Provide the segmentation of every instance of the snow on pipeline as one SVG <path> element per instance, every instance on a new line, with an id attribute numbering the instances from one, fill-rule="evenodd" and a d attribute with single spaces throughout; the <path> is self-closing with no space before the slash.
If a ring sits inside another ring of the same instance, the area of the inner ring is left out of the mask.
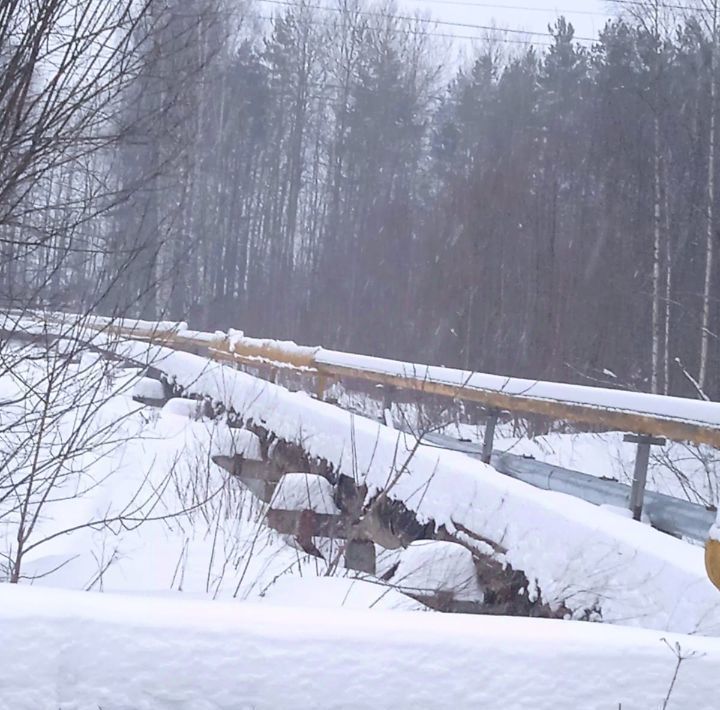
<path id="1" fill-rule="evenodd" d="M 334 365 L 399 377 L 407 377 L 421 381 L 449 385 L 453 387 L 482 390 L 552 402 L 559 402 L 620 411 L 630 411 L 673 420 L 682 420 L 712 427 L 720 426 L 720 406 L 714 402 L 698 401 L 685 398 L 555 382 L 548 382 L 481 373 L 476 373 L 444 367 L 407 363 L 371 356 L 353 354 L 319 348 L 313 358 L 320 364 Z"/>
<path id="2" fill-rule="evenodd" d="M 324 458 L 350 477 L 360 471 L 372 492 L 386 487 L 390 472 L 402 470 L 389 496 L 403 501 L 424 521 L 432 520 L 460 535 L 463 528 L 499 544 L 507 550 L 506 561 L 535 581 L 545 601 L 570 609 L 576 618 L 596 618 L 599 612 L 603 621 L 683 633 L 720 634 L 720 596 L 705 574 L 702 549 L 673 538 L 637 522 L 563 494 L 538 490 L 502 475 L 479 461 L 458 453 L 421 446 L 414 451 L 414 440 L 385 426 L 251 376 L 198 356 L 126 340 L 116 346 L 124 356 L 154 365 L 187 392 L 207 396 L 232 408 L 244 418 L 263 423 L 278 436 L 301 444 L 309 455 Z"/>
<path id="3" fill-rule="evenodd" d="M 317 346 L 301 346 L 292 341 L 252 338 L 237 330 L 219 331 L 213 333 L 191 330 L 186 322 L 161 321 L 157 322 L 121 318 L 115 319 L 98 316 L 82 316 L 64 313 L 45 313 L 27 314 L 11 313 L 0 314 L 0 329 L 30 334 L 65 328 L 65 337 L 76 335 L 92 340 L 97 329 L 107 335 L 114 332 L 126 335 L 134 332 L 139 336 L 152 339 L 167 335 L 199 341 L 227 345 L 230 352 L 245 345 L 255 349 L 265 348 L 282 353 L 288 358 L 320 365 L 336 366 L 389 376 L 414 379 L 424 382 L 522 397 L 545 402 L 562 403 L 621 412 L 632 412 L 670 421 L 677 421 L 715 428 L 720 427 L 720 407 L 719 403 L 663 395 L 557 382 L 545 382 L 393 360 L 372 356 L 336 351 Z"/>
<path id="4" fill-rule="evenodd" d="M 0 710 L 177 710 L 236 710 L 401 708 L 551 710 L 668 709 L 716 710 L 720 691 L 720 639 L 680 636 L 652 631 L 555 620 L 336 609 L 304 609 L 213 601 L 114 595 L 0 585 Z"/>

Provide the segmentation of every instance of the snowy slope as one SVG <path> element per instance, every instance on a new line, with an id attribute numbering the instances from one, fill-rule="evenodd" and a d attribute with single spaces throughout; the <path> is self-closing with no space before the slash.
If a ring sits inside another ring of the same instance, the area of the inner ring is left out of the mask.
<path id="1" fill-rule="evenodd" d="M 666 699 L 678 661 L 673 650 L 677 642 L 683 659 L 667 708 L 671 710 L 716 710 L 720 693 L 720 641 L 576 622 L 453 615 L 316 609 L 104 595 L 0 585 L 0 709 L 5 710 L 213 710 L 344 709 L 422 708 L 484 710 L 658 710 Z"/>
<path id="2" fill-rule="evenodd" d="M 14 497 L 4 494 L 13 483 L 22 497 L 29 489 L 24 483 L 36 452 L 41 473 L 30 496 L 30 513 L 37 509 L 38 519 L 25 546 L 20 582 L 80 589 L 153 593 L 182 590 L 189 594 L 226 597 L 258 596 L 282 574 L 322 575 L 326 570 L 297 552 L 263 524 L 264 508 L 236 481 L 210 461 L 213 454 L 245 450 L 253 441 L 250 432 L 231 430 L 221 422 L 190 418 L 174 413 L 172 406 L 161 412 L 134 403 L 130 396 L 140 371 L 117 368 L 92 355 L 83 355 L 78 364 L 64 368 L 65 377 L 56 394 L 58 414 L 46 428 L 39 448 L 35 410 L 42 411 L 34 395 L 25 388 L 44 382 L 47 363 L 42 359 L 20 359 L 13 371 L 0 377 L 0 391 L 10 395 L 4 401 L 23 399 L 12 405 L 0 405 L 0 497 L 0 580 L 9 576 L 8 564 L 16 552 L 19 519 Z M 68 455 L 69 442 L 76 436 L 76 451 Z"/>
<path id="3" fill-rule="evenodd" d="M 153 349 L 138 343 L 122 346 L 139 358 L 148 358 L 188 389 L 232 405 L 238 413 L 266 423 L 276 434 L 298 442 L 311 454 L 327 459 L 349 475 L 359 472 L 375 490 L 394 480 L 390 495 L 408 502 L 423 520 L 431 519 L 457 532 L 459 524 L 507 549 L 506 560 L 536 581 L 546 601 L 567 606 L 577 618 L 601 618 L 606 621 L 683 632 L 719 633 L 720 627 L 720 597 L 705 575 L 702 550 L 575 499 L 533 489 L 465 456 L 422 446 L 413 451 L 414 441 L 386 427 L 226 367 L 189 354 Z M 99 423 L 119 418 L 119 442 L 84 454 L 76 461 L 77 477 L 88 482 L 83 496 L 59 496 L 46 506 L 33 538 L 52 537 L 27 554 L 22 573 L 37 584 L 119 591 L 157 592 L 172 589 L 216 597 L 252 598 L 269 590 L 280 576 L 300 574 L 314 576 L 327 574 L 327 565 L 300 554 L 261 524 L 262 510 L 245 490 L 210 462 L 217 443 L 228 440 L 229 430 L 220 422 L 187 419 L 167 411 L 158 416 L 130 401 L 127 393 L 137 372 L 114 376 L 116 391 L 97 413 Z M 157 518 L 141 525 L 102 525 L 62 534 L 69 527 L 122 511 L 131 501 L 140 499 Z M 0 552 L 12 552 L 15 537 L 13 529 L 0 520 Z M 174 517 L 189 502 L 215 491 L 209 504 Z M 105 379 L 105 363 L 84 357 L 79 366 L 90 373 L 95 367 Z M 154 490 L 164 490 L 159 508 L 153 505 Z"/>
<path id="4" fill-rule="evenodd" d="M 545 599 L 553 603 L 565 603 L 577 616 L 594 615 L 599 608 L 605 621 L 683 632 L 720 633 L 720 596 L 706 577 L 702 550 L 582 501 L 561 494 L 541 491 L 503 476 L 487 466 L 464 455 L 421 446 L 415 450 L 414 441 L 396 431 L 314 400 L 302 393 L 294 393 L 197 356 L 127 342 L 122 346 L 124 353 L 149 360 L 189 391 L 211 396 L 248 418 L 263 422 L 279 436 L 301 443 L 307 452 L 330 461 L 349 476 L 361 471 L 371 488 L 381 489 L 394 478 L 391 496 L 405 501 L 425 520 L 432 519 L 454 531 L 458 524 L 507 548 L 507 560 L 537 582 Z"/>
<path id="5" fill-rule="evenodd" d="M 180 592 L 192 597 L 280 600 L 292 587 L 294 602 L 360 608 L 426 608 L 395 589 L 356 580 L 356 574 L 331 564 L 337 557 L 338 541 L 326 541 L 327 561 L 308 556 L 264 524 L 265 507 L 244 486 L 212 462 L 212 455 L 239 453 L 256 459 L 260 457 L 258 436 L 244 429 L 231 429 L 222 421 L 201 417 L 197 401 L 172 399 L 160 410 L 140 405 L 130 397 L 148 388 L 137 369 L 124 368 L 89 353 L 62 367 L 64 378 L 53 391 L 55 417 L 39 432 L 40 387 L 56 359 L 44 357 L 41 349 L 20 356 L 12 372 L 0 374 L 0 498 L 0 582 L 10 578 L 15 560 L 20 521 L 16 500 L 29 495 L 29 511 L 39 516 L 27 540 L 20 568 L 20 583 L 73 589 L 153 595 Z M 30 490 L 28 477 L 36 452 L 39 474 Z M 378 559 L 384 570 L 396 562 L 384 553 Z M 76 452 L 68 452 L 68 442 L 76 436 Z M 6 495 L 14 487 L 17 495 Z"/>

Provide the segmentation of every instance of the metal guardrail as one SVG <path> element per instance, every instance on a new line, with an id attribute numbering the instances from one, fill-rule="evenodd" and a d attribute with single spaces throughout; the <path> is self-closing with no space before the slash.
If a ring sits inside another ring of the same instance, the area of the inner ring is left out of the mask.
<path id="1" fill-rule="evenodd" d="M 600 478 L 574 470 L 559 467 L 530 458 L 494 450 L 491 457 L 491 465 L 499 472 L 544 490 L 553 491 L 571 495 L 597 505 L 610 505 L 629 510 L 632 487 L 612 479 Z M 708 531 L 715 521 L 716 512 L 697 504 L 652 491 L 645 491 L 643 511 L 653 527 L 670 534 L 703 542 L 707 539 Z M 483 445 L 461 441 L 437 434 L 428 434 L 422 438 L 435 446 L 464 453 L 479 459 L 483 459 Z"/>

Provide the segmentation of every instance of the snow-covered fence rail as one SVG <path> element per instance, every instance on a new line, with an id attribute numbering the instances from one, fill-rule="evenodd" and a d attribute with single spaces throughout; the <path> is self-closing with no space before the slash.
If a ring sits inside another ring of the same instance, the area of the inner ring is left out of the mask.
<path id="1" fill-rule="evenodd" d="M 473 401 L 493 410 L 506 410 L 514 413 L 542 415 L 558 420 L 597 427 L 720 447 L 720 403 L 587 386 L 508 377 L 386 359 L 298 345 L 293 342 L 251 338 L 236 331 L 209 333 L 188 330 L 184 322 L 173 325 L 136 322 L 106 323 L 100 320 L 97 325 L 116 335 L 161 343 L 169 346 L 207 354 L 214 359 L 252 365 L 265 364 L 290 368 L 317 376 L 326 382 L 341 378 L 357 379 L 400 389 Z"/>

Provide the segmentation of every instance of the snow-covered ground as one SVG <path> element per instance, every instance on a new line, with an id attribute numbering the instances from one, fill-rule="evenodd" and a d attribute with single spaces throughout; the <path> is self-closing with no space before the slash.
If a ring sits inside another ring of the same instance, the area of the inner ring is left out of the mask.
<path id="1" fill-rule="evenodd" d="M 390 488 L 389 496 L 404 501 L 424 521 L 431 520 L 462 536 L 464 528 L 505 548 L 505 559 L 536 583 L 545 600 L 554 605 L 565 604 L 577 618 L 601 618 L 605 621 L 682 632 L 714 634 L 720 630 L 720 597 L 706 576 L 702 549 L 664 535 L 646 526 L 566 495 L 538 490 L 502 475 L 478 461 L 461 454 L 416 445 L 414 440 L 374 421 L 347 413 L 300 392 L 296 393 L 194 355 L 127 342 L 122 349 L 137 358 L 149 357 L 157 366 L 188 391 L 206 395 L 267 426 L 280 437 L 300 443 L 309 454 L 327 460 L 348 476 L 361 476 L 372 491 Z"/>
<path id="2" fill-rule="evenodd" d="M 473 616 L 280 606 L 170 598 L 135 597 L 0 585 L 0 707 L 4 710 L 217 710 L 411 708 L 510 710 L 660 710 L 716 710 L 720 691 L 720 640 L 576 622 Z"/>
<path id="3" fill-rule="evenodd" d="M 497 543 L 507 551 L 495 556 L 526 572 L 546 601 L 567 606 L 577 616 L 648 629 L 571 622 L 436 614 L 403 593 L 461 578 L 468 599 L 482 598 L 464 558 L 427 559 L 428 548 L 448 543 L 420 543 L 405 551 L 380 552 L 378 575 L 398 565 L 397 583 L 390 587 L 306 554 L 263 525 L 264 505 L 211 461 L 212 454 L 252 449 L 253 441 L 184 402 L 171 401 L 162 411 L 137 404 L 130 395 L 142 374 L 86 353 L 62 366 L 37 351 L 0 375 L 0 580 L 19 568 L 19 585 L 0 585 L 0 708 L 120 708 L 444 707 L 531 708 L 662 708 L 681 655 L 680 669 L 667 708 L 716 708 L 720 691 L 720 642 L 696 634 L 720 634 L 720 595 L 706 578 L 700 549 L 568 496 L 536 490 L 463 455 L 425 447 L 379 423 L 188 354 L 153 350 L 151 361 L 189 391 L 210 396 L 368 483 L 462 536 L 462 527 Z M 25 554 L 18 555 L 18 530 L 25 519 Z M 147 346 L 129 344 L 126 351 L 145 358 Z M 558 462 L 589 470 L 578 458 Z M 531 446 L 500 437 L 510 447 Z M 56 383 L 49 374 L 64 373 Z"/>
<path id="4" fill-rule="evenodd" d="M 261 594 L 275 578 L 285 573 L 322 574 L 326 571 L 292 548 L 262 524 L 263 509 L 254 497 L 209 459 L 215 453 L 231 453 L 233 432 L 221 422 L 190 418 L 174 400 L 162 412 L 133 402 L 131 393 L 140 371 L 118 368 L 90 355 L 68 367 L 67 378 L 50 409 L 54 416 L 41 433 L 38 409 L 47 362 L 24 359 L 0 380 L 4 393 L 14 392 L 32 384 L 38 397 L 28 391 L 18 405 L 0 407 L 0 450 L 5 469 L 0 474 L 0 579 L 9 577 L 16 559 L 21 507 L 17 503 L 28 495 L 28 519 L 36 515 L 37 521 L 26 542 L 19 570 L 20 582 L 80 589 L 150 593 L 182 590 L 190 594 L 244 598 Z M 25 481 L 34 462 L 37 473 L 32 481 Z"/>
<path id="5" fill-rule="evenodd" d="M 77 410 L 87 398 L 102 402 L 83 425 L 85 440 L 104 434 L 85 451 L 82 440 L 62 477 L 49 470 L 52 492 L 42 503 L 22 561 L 21 577 L 33 583 L 115 591 L 155 592 L 178 588 L 194 594 L 248 598 L 264 594 L 283 574 L 326 575 L 329 567 L 291 547 L 261 524 L 262 507 L 242 486 L 209 461 L 226 444 L 231 431 L 221 422 L 192 418 L 171 402 L 160 415 L 130 400 L 131 384 L 139 376 L 86 354 L 69 374 L 63 390 L 74 403 L 44 435 L 50 444 L 40 452 L 52 463 L 62 442 L 77 425 Z M 163 351 L 164 359 L 156 363 L 187 388 L 231 405 L 245 416 L 264 422 L 279 435 L 302 443 L 308 452 L 326 459 L 351 476 L 361 475 L 372 488 L 381 489 L 392 479 L 391 495 L 407 502 L 421 517 L 458 532 L 458 524 L 506 549 L 504 558 L 536 583 L 546 602 L 568 606 L 575 616 L 684 632 L 716 633 L 720 627 L 720 597 L 705 575 L 702 550 L 568 496 L 536 490 L 463 455 L 420 446 L 387 427 L 225 367 L 188 354 Z M 17 513 L 6 505 L 0 513 L 0 549 L 9 563 L 16 553 Z M 16 370 L 2 379 L 4 390 L 18 390 L 42 365 L 24 360 L 28 373 Z M 17 442 L 18 428 L 9 427 L 3 443 L 6 448 Z M 132 344 L 127 346 L 142 358 L 147 346 Z M 87 392 L 86 381 L 105 389 Z M 1 409 L 6 420 L 14 410 L 8 405 Z M 34 411 L 32 397 L 21 405 Z M 24 465 L 32 460 L 31 444 Z"/>

